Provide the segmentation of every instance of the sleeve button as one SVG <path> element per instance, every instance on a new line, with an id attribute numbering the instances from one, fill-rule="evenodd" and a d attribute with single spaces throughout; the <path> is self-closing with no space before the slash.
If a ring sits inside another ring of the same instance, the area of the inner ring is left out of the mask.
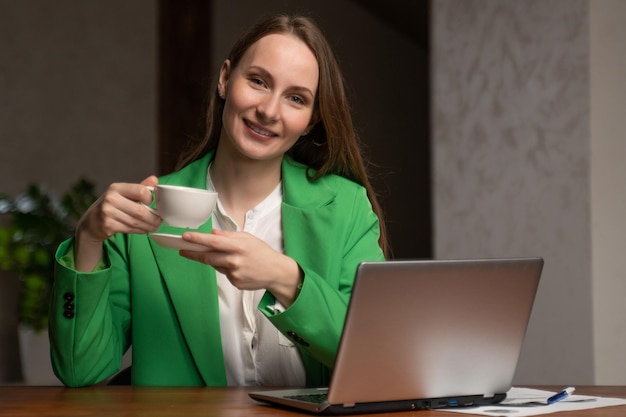
<path id="1" fill-rule="evenodd" d="M 285 334 L 289 337 L 295 342 L 305 347 L 307 347 L 311 345 L 294 331 L 289 331 Z"/>

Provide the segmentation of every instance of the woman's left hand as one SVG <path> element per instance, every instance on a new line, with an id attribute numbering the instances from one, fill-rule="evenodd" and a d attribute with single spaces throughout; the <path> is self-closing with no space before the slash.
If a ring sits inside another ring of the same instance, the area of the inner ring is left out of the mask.
<path id="1" fill-rule="evenodd" d="M 213 230 L 211 234 L 195 232 L 186 232 L 182 235 L 184 240 L 206 246 L 206 251 L 191 251 L 181 250 L 180 255 L 190 259 L 210 265 L 226 276 L 235 287 L 241 290 L 251 290 L 268 289 L 280 303 L 287 307 L 293 302 L 297 294 L 297 287 L 302 277 L 302 272 L 298 264 L 291 258 L 275 250 L 263 241 L 246 232 L 226 231 Z"/>

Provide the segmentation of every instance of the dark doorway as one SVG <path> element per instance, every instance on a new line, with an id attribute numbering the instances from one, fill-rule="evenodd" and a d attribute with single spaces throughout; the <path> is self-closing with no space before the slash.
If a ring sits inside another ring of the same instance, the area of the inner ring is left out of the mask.
<path id="1" fill-rule="evenodd" d="M 211 0 L 159 0 L 158 9 L 158 37 L 159 47 L 158 74 L 158 99 L 159 103 L 158 116 L 158 164 L 160 175 L 173 172 L 181 152 L 190 138 L 197 138 L 202 136 L 204 132 L 203 116 L 204 104 L 208 89 L 208 81 L 211 68 L 210 56 L 211 48 L 210 26 L 211 14 Z"/>

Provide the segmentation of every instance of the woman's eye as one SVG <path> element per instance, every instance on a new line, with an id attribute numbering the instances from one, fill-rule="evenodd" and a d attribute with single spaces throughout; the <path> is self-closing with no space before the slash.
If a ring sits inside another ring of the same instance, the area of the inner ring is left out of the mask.
<path id="1" fill-rule="evenodd" d="M 305 104 L 304 100 L 298 96 L 290 96 L 289 99 L 293 102 L 301 105 Z"/>
<path id="2" fill-rule="evenodd" d="M 257 86 L 264 87 L 265 85 L 265 84 L 262 79 L 256 78 L 251 78 L 250 81 L 253 84 Z"/>

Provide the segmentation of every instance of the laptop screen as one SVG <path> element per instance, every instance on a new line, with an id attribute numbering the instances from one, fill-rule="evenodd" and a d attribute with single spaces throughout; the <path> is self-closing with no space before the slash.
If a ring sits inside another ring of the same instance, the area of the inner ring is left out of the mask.
<path id="1" fill-rule="evenodd" d="M 508 259 L 366 262 L 359 266 L 327 400 L 332 403 L 386 401 L 413 398 L 434 398 L 452 395 L 491 395 L 505 392 L 510 388 L 521 349 L 538 284 L 543 261 L 537 258 Z"/>

